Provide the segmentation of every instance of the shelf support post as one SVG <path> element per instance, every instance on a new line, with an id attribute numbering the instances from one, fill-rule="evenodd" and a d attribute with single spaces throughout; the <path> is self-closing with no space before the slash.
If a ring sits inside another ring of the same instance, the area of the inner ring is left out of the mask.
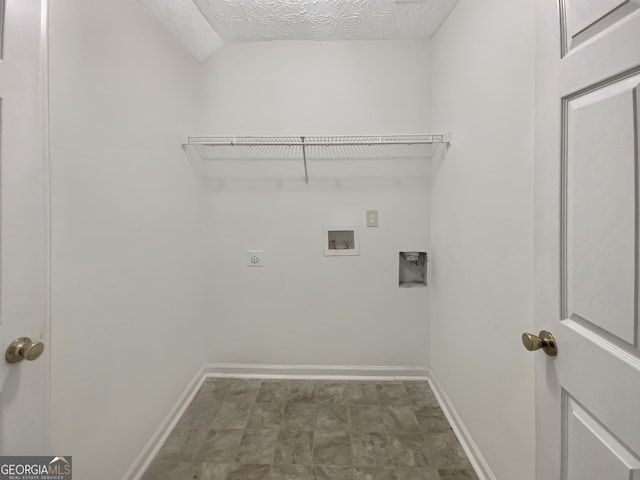
<path id="1" fill-rule="evenodd" d="M 303 136 L 301 137 L 302 145 L 303 161 L 304 165 L 305 179 L 305 183 L 309 183 L 306 152 L 305 137 Z"/>

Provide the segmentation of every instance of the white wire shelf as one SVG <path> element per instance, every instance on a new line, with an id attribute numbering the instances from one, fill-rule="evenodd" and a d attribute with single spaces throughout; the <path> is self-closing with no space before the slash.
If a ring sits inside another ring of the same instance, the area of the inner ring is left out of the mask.
<path id="1" fill-rule="evenodd" d="M 430 159 L 436 157 L 441 161 L 451 142 L 451 134 L 436 134 L 434 135 L 394 135 L 372 136 L 193 136 L 185 137 L 182 146 L 190 159 L 194 169 L 199 176 L 210 178 L 215 176 L 208 164 L 215 161 L 237 161 L 241 160 L 258 161 L 272 160 L 278 162 L 284 162 L 294 160 L 302 161 L 304 168 L 304 180 L 309 183 L 309 162 L 319 160 L 383 160 L 406 159 Z"/>
<path id="2" fill-rule="evenodd" d="M 187 137 L 185 145 L 232 146 L 257 146 L 261 145 L 274 146 L 327 146 L 354 145 L 415 145 L 441 143 L 450 143 L 451 134 L 445 135 L 397 135 L 375 136 L 252 136 L 193 136 Z"/>

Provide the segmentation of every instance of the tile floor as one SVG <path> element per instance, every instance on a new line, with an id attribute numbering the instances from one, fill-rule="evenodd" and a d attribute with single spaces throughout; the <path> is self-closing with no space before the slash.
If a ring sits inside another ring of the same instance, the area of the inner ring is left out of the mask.
<path id="1" fill-rule="evenodd" d="M 207 379 L 144 475 L 142 480 L 421 480 L 478 479 L 426 382 L 391 382 L 321 381 L 230 379 Z"/>

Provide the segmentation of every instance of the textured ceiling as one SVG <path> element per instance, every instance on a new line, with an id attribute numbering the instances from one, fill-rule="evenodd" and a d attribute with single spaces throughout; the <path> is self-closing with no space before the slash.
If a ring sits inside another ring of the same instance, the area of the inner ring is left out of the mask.
<path id="1" fill-rule="evenodd" d="M 225 42 L 246 42 L 272 40 L 375 40 L 398 39 L 425 39 L 432 36 L 454 7 L 458 0 L 139 0 L 147 9 L 172 35 L 175 39 L 199 61 L 203 61 Z"/>
<path id="2" fill-rule="evenodd" d="M 417 39 L 429 38 L 434 33 L 456 4 L 456 0 L 194 0 L 214 29 L 225 42 L 277 40 L 367 40 L 412 38 Z"/>

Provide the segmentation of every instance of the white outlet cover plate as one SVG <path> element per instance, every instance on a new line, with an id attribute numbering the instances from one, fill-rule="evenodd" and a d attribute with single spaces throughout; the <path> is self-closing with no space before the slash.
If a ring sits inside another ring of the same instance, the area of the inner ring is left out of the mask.
<path id="1" fill-rule="evenodd" d="M 247 250 L 247 266 L 252 267 L 263 267 L 263 250 Z"/>

